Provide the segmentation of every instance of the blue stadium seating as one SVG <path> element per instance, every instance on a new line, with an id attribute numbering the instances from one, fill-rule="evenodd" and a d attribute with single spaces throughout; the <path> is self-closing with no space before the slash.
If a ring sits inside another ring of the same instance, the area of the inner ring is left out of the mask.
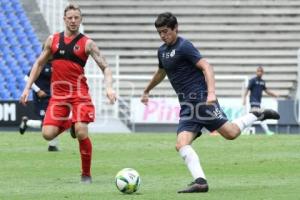
<path id="1" fill-rule="evenodd" d="M 0 0 L 0 70 L 0 100 L 18 100 L 25 85 L 25 81 L 23 79 L 30 69 L 37 56 L 41 50 L 41 45 L 30 22 L 27 17 L 25 12 L 19 0 Z"/>

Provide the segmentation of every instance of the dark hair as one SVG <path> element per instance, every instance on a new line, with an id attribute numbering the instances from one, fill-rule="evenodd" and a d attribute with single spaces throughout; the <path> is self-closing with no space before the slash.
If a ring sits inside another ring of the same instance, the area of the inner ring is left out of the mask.
<path id="1" fill-rule="evenodd" d="M 169 28 L 174 29 L 177 24 L 178 24 L 177 22 L 177 18 L 170 12 L 166 12 L 159 14 L 155 22 L 155 27 L 158 28 L 163 26 L 167 26 Z"/>
<path id="2" fill-rule="evenodd" d="M 257 70 L 260 69 L 262 71 L 264 71 L 263 67 L 261 66 L 263 65 L 259 65 L 257 68 Z"/>
<path id="3" fill-rule="evenodd" d="M 78 5 L 74 4 L 70 4 L 67 6 L 66 7 L 64 11 L 64 16 L 66 16 L 67 11 L 72 10 L 78 10 L 80 13 L 81 16 L 81 11 Z"/>

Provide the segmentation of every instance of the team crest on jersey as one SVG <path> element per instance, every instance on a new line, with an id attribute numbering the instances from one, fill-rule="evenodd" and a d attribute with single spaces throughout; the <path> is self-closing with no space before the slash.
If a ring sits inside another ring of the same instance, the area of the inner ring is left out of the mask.
<path id="1" fill-rule="evenodd" d="M 176 53 L 176 51 L 177 50 L 173 49 L 170 54 L 170 57 L 174 57 Z"/>
<path id="2" fill-rule="evenodd" d="M 256 84 L 259 85 L 264 85 L 264 82 L 262 81 L 256 81 Z"/>
<path id="3" fill-rule="evenodd" d="M 74 51 L 79 51 L 80 50 L 80 46 L 79 45 L 75 45 L 74 47 Z"/>
<path id="4" fill-rule="evenodd" d="M 176 50 L 174 49 L 170 52 L 163 52 L 162 54 L 162 58 L 164 58 L 168 59 L 174 57 L 176 53 Z"/>

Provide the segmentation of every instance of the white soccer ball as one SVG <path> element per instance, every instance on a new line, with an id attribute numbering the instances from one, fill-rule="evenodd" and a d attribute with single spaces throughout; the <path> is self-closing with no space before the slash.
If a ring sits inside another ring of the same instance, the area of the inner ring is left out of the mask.
<path id="1" fill-rule="evenodd" d="M 119 191 L 123 192 L 124 193 L 129 194 L 133 193 L 137 191 L 140 185 L 141 180 L 138 172 L 135 170 L 131 168 L 124 168 L 118 172 L 115 178 L 115 183 Z"/>

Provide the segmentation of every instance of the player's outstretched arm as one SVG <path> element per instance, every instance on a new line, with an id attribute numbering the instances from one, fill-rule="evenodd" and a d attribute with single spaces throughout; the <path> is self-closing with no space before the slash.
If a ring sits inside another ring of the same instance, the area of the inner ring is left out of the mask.
<path id="1" fill-rule="evenodd" d="M 144 90 L 144 93 L 142 94 L 141 101 L 143 103 L 146 105 L 147 105 L 149 97 L 149 92 L 165 78 L 166 74 L 165 70 L 161 68 L 158 68 L 158 69 L 154 74 L 152 78 Z"/>
<path id="2" fill-rule="evenodd" d="M 112 105 L 116 100 L 116 96 L 115 92 L 112 87 L 112 73 L 105 59 L 102 54 L 101 54 L 99 49 L 93 40 L 88 40 L 86 49 L 87 54 L 91 55 L 99 67 L 102 71 L 104 75 L 105 82 L 106 88 L 106 93 L 109 100 Z"/>
<path id="3" fill-rule="evenodd" d="M 273 92 L 268 89 L 265 90 L 265 91 L 269 96 L 276 97 L 276 98 L 280 96 L 279 95 Z"/>
<path id="4" fill-rule="evenodd" d="M 51 48 L 52 40 L 52 36 L 49 36 L 46 41 L 45 44 L 44 48 L 39 56 L 36 60 L 32 67 L 30 75 L 27 81 L 26 85 L 20 98 L 20 103 L 23 103 L 21 104 L 26 105 L 28 101 L 28 99 L 29 93 L 33 83 L 37 79 L 41 72 L 45 64 L 49 59 L 51 55 Z"/>

